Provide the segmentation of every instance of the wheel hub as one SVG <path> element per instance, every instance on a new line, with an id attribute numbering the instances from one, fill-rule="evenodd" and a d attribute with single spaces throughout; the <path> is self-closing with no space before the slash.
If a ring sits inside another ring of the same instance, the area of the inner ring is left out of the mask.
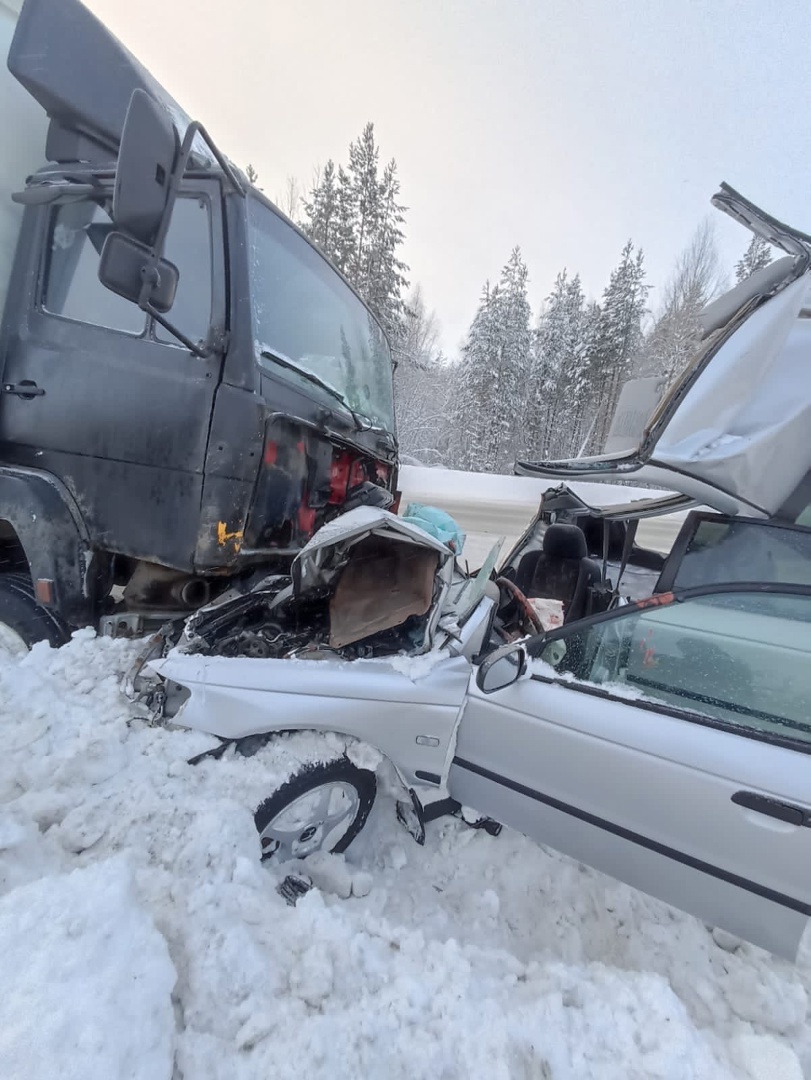
<path id="1" fill-rule="evenodd" d="M 358 794 L 351 784 L 341 781 L 333 781 L 318 786 L 298 797 L 277 813 L 259 834 L 264 859 L 273 858 L 280 862 L 289 859 L 304 858 L 320 850 L 332 851 L 350 828 L 359 810 Z"/>

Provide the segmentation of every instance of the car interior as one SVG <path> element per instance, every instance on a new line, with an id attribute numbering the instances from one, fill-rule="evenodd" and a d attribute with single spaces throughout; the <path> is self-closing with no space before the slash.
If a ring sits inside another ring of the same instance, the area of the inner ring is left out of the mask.
<path id="1" fill-rule="evenodd" d="M 528 616 L 529 601 L 536 599 L 556 600 L 562 604 L 564 624 L 604 611 L 617 604 L 643 598 L 652 594 L 665 562 L 665 556 L 635 544 L 636 520 L 608 520 L 592 513 L 582 504 L 556 506 L 553 499 L 545 499 L 540 512 L 508 561 L 500 570 L 501 596 L 496 622 L 506 639 L 536 630 Z"/>

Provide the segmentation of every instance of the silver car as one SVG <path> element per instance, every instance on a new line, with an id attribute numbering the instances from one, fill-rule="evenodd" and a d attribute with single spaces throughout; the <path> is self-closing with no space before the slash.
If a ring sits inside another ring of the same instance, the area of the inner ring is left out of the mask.
<path id="1" fill-rule="evenodd" d="M 785 256 L 710 306 L 696 358 L 647 421 L 638 447 L 603 458 L 520 464 L 520 471 L 571 480 L 632 478 L 656 483 L 672 494 L 619 506 L 588 506 L 570 486 L 551 487 L 523 538 L 495 572 L 496 551 L 475 576 L 460 572 L 451 547 L 405 519 L 366 506 L 325 525 L 295 560 L 290 575 L 269 579 L 249 592 L 228 594 L 190 619 L 179 643 L 166 636 L 153 640 L 130 679 L 130 693 L 151 705 L 157 718 L 218 736 L 221 751 L 252 755 L 283 731 L 335 733 L 322 758 L 299 765 L 254 808 L 263 854 L 275 860 L 345 849 L 366 821 L 376 790 L 375 764 L 358 749 L 372 747 L 399 783 L 398 814 L 417 840 L 424 839 L 426 823 L 442 812 L 462 812 L 479 824 L 501 823 L 781 955 L 794 957 L 811 907 L 811 530 L 806 524 L 811 420 L 811 320 L 807 319 L 811 242 L 724 188 L 718 203 L 786 250 Z M 667 559 L 635 545 L 635 524 L 641 517 L 695 505 Z M 537 599 L 559 601 L 564 625 L 543 632 Z"/>

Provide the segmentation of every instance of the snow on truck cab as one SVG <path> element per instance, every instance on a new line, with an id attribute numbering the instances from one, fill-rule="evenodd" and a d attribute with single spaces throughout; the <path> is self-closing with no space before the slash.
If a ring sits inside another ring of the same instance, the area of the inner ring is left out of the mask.
<path id="1" fill-rule="evenodd" d="M 26 644 L 43 637 L 58 645 L 69 628 L 88 624 L 134 632 L 207 603 L 234 579 L 285 567 L 316 530 L 341 510 L 354 505 L 390 505 L 398 477 L 390 347 L 377 321 L 344 278 L 293 225 L 224 158 L 201 125 L 193 122 L 79 0 L 0 0 L 0 108 L 3 118 L 0 179 L 0 620 Z"/>

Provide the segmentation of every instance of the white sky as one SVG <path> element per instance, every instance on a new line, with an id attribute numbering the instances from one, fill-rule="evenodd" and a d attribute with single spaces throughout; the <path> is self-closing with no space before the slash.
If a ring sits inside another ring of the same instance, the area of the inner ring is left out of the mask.
<path id="1" fill-rule="evenodd" d="M 406 259 L 440 320 L 446 349 L 454 353 L 470 322 L 485 278 L 496 278 L 513 245 L 520 244 L 529 267 L 533 311 L 548 292 L 560 267 L 580 271 L 587 294 L 599 296 L 628 236 L 645 248 L 651 284 L 662 286 L 676 254 L 705 213 L 718 221 L 718 237 L 730 268 L 745 246 L 749 235 L 709 207 L 709 199 L 723 178 L 791 225 L 811 227 L 807 177 L 811 144 L 805 73 L 811 54 L 811 17 L 800 0 L 451 0 L 89 0 L 89 4 L 239 165 L 254 164 L 269 197 L 280 195 L 290 174 L 309 184 L 315 164 L 346 159 L 349 141 L 372 119 L 383 156 L 396 158 L 408 211 Z"/>

